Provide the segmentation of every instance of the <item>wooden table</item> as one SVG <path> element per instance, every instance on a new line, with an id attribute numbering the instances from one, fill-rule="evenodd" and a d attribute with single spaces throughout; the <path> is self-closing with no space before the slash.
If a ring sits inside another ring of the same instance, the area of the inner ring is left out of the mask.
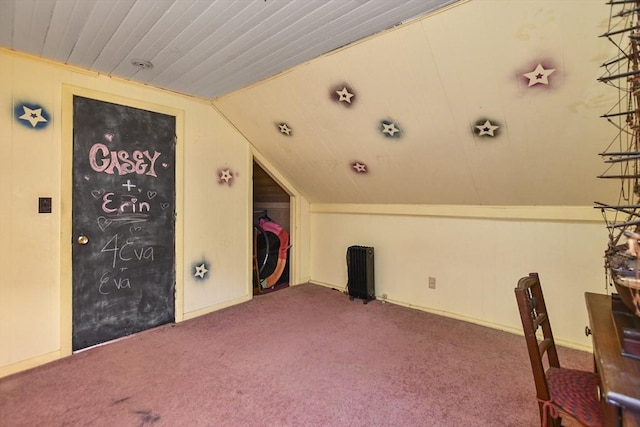
<path id="1" fill-rule="evenodd" d="M 589 316 L 590 328 L 592 336 L 596 369 L 601 378 L 601 393 L 606 402 L 613 406 L 615 415 L 612 425 L 628 427 L 640 427 L 640 360 L 621 355 L 621 350 L 612 315 L 611 304 L 611 297 L 607 295 L 591 293 L 585 293 L 586 304 Z"/>

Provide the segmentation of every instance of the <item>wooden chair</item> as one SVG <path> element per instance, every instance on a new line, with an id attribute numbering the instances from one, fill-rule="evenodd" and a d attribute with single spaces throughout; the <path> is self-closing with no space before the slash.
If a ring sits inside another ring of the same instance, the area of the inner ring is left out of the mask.
<path id="1" fill-rule="evenodd" d="M 584 426 L 604 426 L 603 404 L 599 398 L 599 379 L 596 373 L 579 370 L 561 368 L 538 274 L 530 272 L 529 276 L 520 279 L 514 291 L 520 313 L 533 374 L 542 426 L 560 426 L 563 417 L 573 420 Z M 541 338 L 536 334 L 541 329 Z"/>

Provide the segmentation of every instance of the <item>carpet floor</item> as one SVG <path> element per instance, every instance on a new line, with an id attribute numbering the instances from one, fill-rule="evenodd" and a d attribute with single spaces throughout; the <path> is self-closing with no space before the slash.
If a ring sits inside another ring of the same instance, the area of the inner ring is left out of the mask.
<path id="1" fill-rule="evenodd" d="M 365 305 L 335 290 L 306 283 L 254 298 L 250 301 L 185 322 L 161 326 L 103 346 L 92 348 L 46 365 L 0 379 L 0 426 L 392 426 L 506 426 L 523 427 L 540 425 L 531 370 L 524 337 L 375 300 Z M 588 370 L 592 368 L 592 354 L 560 347 L 562 366 Z"/>

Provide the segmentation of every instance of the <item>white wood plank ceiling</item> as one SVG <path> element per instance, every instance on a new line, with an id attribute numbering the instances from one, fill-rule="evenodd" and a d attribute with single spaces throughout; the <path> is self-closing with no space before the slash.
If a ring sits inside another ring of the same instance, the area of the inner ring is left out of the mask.
<path id="1" fill-rule="evenodd" d="M 5 47 L 87 69 L 205 98 L 212 99 L 269 77 L 335 49 L 452 3 L 457 0 L 0 0 L 0 45 Z M 135 61 L 149 61 L 154 67 L 142 69 L 134 65 Z"/>

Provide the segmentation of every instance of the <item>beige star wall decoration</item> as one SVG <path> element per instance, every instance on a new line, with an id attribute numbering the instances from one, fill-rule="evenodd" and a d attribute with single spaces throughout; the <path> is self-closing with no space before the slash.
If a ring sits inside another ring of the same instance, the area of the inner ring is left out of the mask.
<path id="1" fill-rule="evenodd" d="M 368 170 L 366 164 L 363 163 L 358 161 L 354 161 L 351 166 L 354 171 L 359 174 L 364 173 L 364 174 L 368 173 Z"/>
<path id="2" fill-rule="evenodd" d="M 355 92 L 348 84 L 342 84 L 336 86 L 330 91 L 331 99 L 337 103 L 342 105 L 346 107 L 351 107 L 355 104 L 356 96 Z"/>
<path id="3" fill-rule="evenodd" d="M 219 168 L 217 172 L 218 182 L 218 184 L 231 186 L 233 182 L 234 178 L 237 174 L 235 173 L 229 168 L 225 166 L 226 167 Z"/>
<path id="4" fill-rule="evenodd" d="M 400 138 L 402 133 L 398 125 L 394 121 L 390 120 L 381 120 L 380 123 L 380 130 L 383 135 L 388 138 Z"/>
<path id="5" fill-rule="evenodd" d="M 286 123 L 281 123 L 277 125 L 280 132 L 284 135 L 288 136 L 292 136 L 293 129 L 289 127 L 290 126 Z"/>
<path id="6" fill-rule="evenodd" d="M 545 68 L 543 65 L 539 63 L 534 70 L 523 74 L 523 75 L 528 81 L 528 87 L 534 86 L 539 84 L 542 85 L 549 85 L 549 76 L 557 70 L 554 68 Z"/>
<path id="7" fill-rule="evenodd" d="M 482 119 L 477 121 L 473 128 L 474 132 L 477 136 L 484 137 L 494 137 L 498 136 L 500 127 L 496 122 L 489 119 Z"/>

